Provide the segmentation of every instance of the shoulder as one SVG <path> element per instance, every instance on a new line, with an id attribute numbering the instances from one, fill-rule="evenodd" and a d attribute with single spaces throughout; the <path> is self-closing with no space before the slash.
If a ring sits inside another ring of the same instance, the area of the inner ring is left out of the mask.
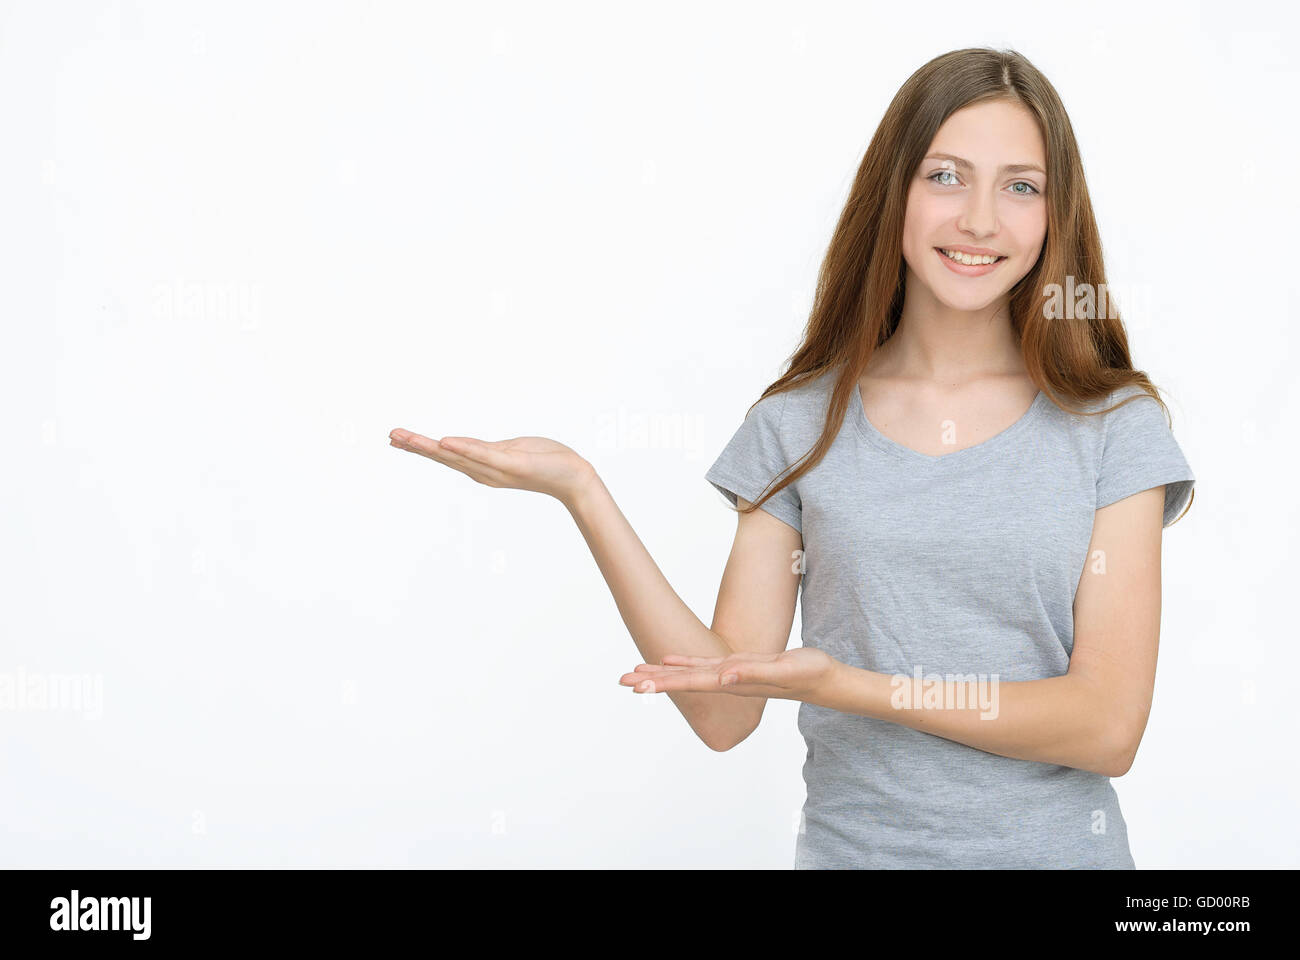
<path id="1" fill-rule="evenodd" d="M 1107 468 L 1107 461 L 1136 457 L 1144 448 L 1153 451 L 1167 449 L 1174 442 L 1170 424 L 1163 404 L 1146 389 L 1137 385 L 1126 385 L 1091 399 L 1079 401 L 1062 398 L 1061 402 L 1070 409 L 1063 409 L 1047 397 L 1045 404 L 1045 427 L 1054 445 L 1068 451 L 1081 461 L 1089 464 L 1096 474 Z"/>
<path id="2" fill-rule="evenodd" d="M 1166 487 L 1164 527 L 1173 522 L 1189 502 L 1195 477 L 1172 430 L 1169 416 L 1163 402 L 1143 387 L 1134 385 L 1117 389 L 1107 396 L 1105 407 L 1115 406 L 1098 418 L 1103 420 L 1097 478 L 1097 509 L 1142 490 L 1161 485 Z"/>
<path id="3" fill-rule="evenodd" d="M 1171 423 L 1163 402 L 1143 387 L 1136 385 L 1129 385 L 1110 392 L 1098 408 L 1105 411 L 1099 418 L 1103 424 L 1103 437 L 1108 438 L 1125 434 L 1168 434 L 1171 430 Z"/>
<path id="4" fill-rule="evenodd" d="M 823 422 L 829 400 L 829 393 L 833 386 L 833 377 L 829 374 L 823 374 L 786 387 L 750 402 L 750 406 L 746 408 L 745 419 L 774 430 L 781 429 L 797 430 L 810 421 Z"/>
<path id="5" fill-rule="evenodd" d="M 760 402 L 770 404 L 769 415 L 778 417 L 782 436 L 792 449 L 797 448 L 801 451 L 811 447 L 818 439 L 823 430 L 836 377 L 834 370 L 829 370 L 800 381 L 776 394 L 766 397 Z M 845 418 L 846 423 L 853 414 L 851 403 Z"/>
<path id="6" fill-rule="evenodd" d="M 838 371 L 832 368 L 805 378 L 784 392 L 787 397 L 787 415 L 803 419 L 814 418 L 820 423 L 824 421 L 838 377 Z M 856 390 L 856 383 L 852 389 Z"/>
<path id="7" fill-rule="evenodd" d="M 1048 398 L 1046 405 L 1054 420 L 1082 431 L 1095 432 L 1099 439 L 1112 429 L 1124 429 L 1135 423 L 1147 427 L 1154 423 L 1168 425 L 1164 406 L 1153 394 L 1138 385 L 1127 385 L 1090 400 L 1075 402 L 1063 399 L 1063 403 L 1082 414 L 1064 410 Z"/>

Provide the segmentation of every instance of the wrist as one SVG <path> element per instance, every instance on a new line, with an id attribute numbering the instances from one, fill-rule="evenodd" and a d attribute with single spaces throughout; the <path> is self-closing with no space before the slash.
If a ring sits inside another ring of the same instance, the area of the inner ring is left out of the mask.
<path id="1" fill-rule="evenodd" d="M 852 666 L 839 660 L 833 660 L 832 666 L 816 689 L 814 704 L 842 712 L 881 719 L 887 718 L 889 697 L 889 678 L 885 675 Z"/>
<path id="2" fill-rule="evenodd" d="M 604 492 L 604 485 L 595 469 L 589 462 L 584 461 L 575 478 L 564 493 L 558 498 L 575 516 L 580 513 L 598 496 Z"/>
<path id="3" fill-rule="evenodd" d="M 825 672 L 808 699 L 810 703 L 830 709 L 843 710 L 843 705 L 847 699 L 846 693 L 851 681 L 851 672 L 853 668 L 838 659 L 832 658 L 829 669 Z"/>

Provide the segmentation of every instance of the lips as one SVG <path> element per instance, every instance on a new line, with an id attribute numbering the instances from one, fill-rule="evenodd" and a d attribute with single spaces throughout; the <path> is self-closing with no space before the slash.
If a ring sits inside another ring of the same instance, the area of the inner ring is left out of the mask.
<path id="1" fill-rule="evenodd" d="M 953 259 L 945 253 L 943 248 L 934 248 L 936 255 L 950 271 L 965 277 L 978 277 L 995 271 L 1007 258 L 1003 256 L 999 256 L 991 262 L 981 262 L 968 264 Z"/>
<path id="2" fill-rule="evenodd" d="M 955 262 L 962 263 L 969 266 L 990 263 L 995 263 L 1007 258 L 994 251 L 983 249 L 973 249 L 957 247 L 934 248 Z"/>

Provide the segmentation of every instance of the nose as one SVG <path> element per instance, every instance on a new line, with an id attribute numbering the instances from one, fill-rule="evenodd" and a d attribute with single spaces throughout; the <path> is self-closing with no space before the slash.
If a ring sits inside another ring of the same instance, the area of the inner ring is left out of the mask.
<path id="1" fill-rule="evenodd" d="M 977 238 L 990 236 L 996 234 L 999 228 L 995 198 L 989 192 L 982 190 L 972 190 L 967 193 L 967 201 L 963 208 L 956 225 L 964 233 Z"/>

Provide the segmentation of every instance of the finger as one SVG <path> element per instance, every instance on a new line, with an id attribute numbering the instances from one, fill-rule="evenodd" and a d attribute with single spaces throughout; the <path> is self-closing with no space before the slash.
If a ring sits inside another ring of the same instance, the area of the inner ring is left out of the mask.
<path id="1" fill-rule="evenodd" d="M 660 674 L 650 677 L 637 677 L 632 685 L 635 693 L 657 693 L 674 691 L 689 692 L 718 692 L 722 690 L 717 673 L 713 671 L 686 670 L 681 672 Z"/>
<path id="2" fill-rule="evenodd" d="M 395 431 L 390 434 L 390 444 L 405 450 L 420 454 L 464 473 L 478 482 L 492 486 L 505 486 L 505 477 L 501 472 L 480 462 L 453 451 L 437 440 L 407 431 Z"/>
<path id="3" fill-rule="evenodd" d="M 637 669 L 670 670 L 680 671 L 686 669 L 699 669 L 701 666 L 706 667 L 711 666 L 707 662 L 702 664 L 687 664 L 662 662 L 664 663 L 645 663 L 638 665 Z"/>
<path id="4" fill-rule="evenodd" d="M 783 689 L 766 684 L 740 683 L 723 686 L 719 684 L 717 673 L 692 673 L 642 679 L 633 688 L 633 693 L 644 694 L 683 692 L 715 693 L 746 697 L 781 698 L 784 694 Z"/>
<path id="5" fill-rule="evenodd" d="M 439 445 L 437 441 L 427 437 L 402 428 L 396 428 L 389 433 L 391 444 L 397 446 L 421 452 L 433 452 L 438 451 Z"/>
<path id="6" fill-rule="evenodd" d="M 716 666 L 722 662 L 723 658 L 719 657 L 701 657 L 677 654 L 667 654 L 662 659 L 662 663 L 666 664 L 703 667 Z"/>
<path id="7" fill-rule="evenodd" d="M 687 670 L 691 668 L 679 667 L 664 668 L 658 665 L 642 664 L 629 673 L 623 674 L 620 678 L 620 683 L 626 685 L 633 685 L 647 679 Z"/>
<path id="8" fill-rule="evenodd" d="M 409 431 L 397 429 L 390 433 L 390 445 L 434 459 L 451 466 L 463 465 L 472 462 L 456 454 L 437 440 Z"/>
<path id="9" fill-rule="evenodd" d="M 449 436 L 442 438 L 439 442 L 441 446 L 466 459 L 499 470 L 507 469 L 510 456 L 491 443 L 474 438 Z"/>
<path id="10" fill-rule="evenodd" d="M 666 672 L 679 671 L 690 668 L 683 666 L 675 665 L 653 664 L 643 663 L 638 665 L 633 669 L 637 672 Z"/>
<path id="11" fill-rule="evenodd" d="M 677 674 L 665 672 L 649 672 L 635 671 L 620 677 L 620 685 L 637 688 L 637 692 L 656 692 L 662 688 L 664 682 L 668 678 L 681 675 L 680 670 Z M 647 684 L 652 686 L 647 689 L 641 689 Z"/>

